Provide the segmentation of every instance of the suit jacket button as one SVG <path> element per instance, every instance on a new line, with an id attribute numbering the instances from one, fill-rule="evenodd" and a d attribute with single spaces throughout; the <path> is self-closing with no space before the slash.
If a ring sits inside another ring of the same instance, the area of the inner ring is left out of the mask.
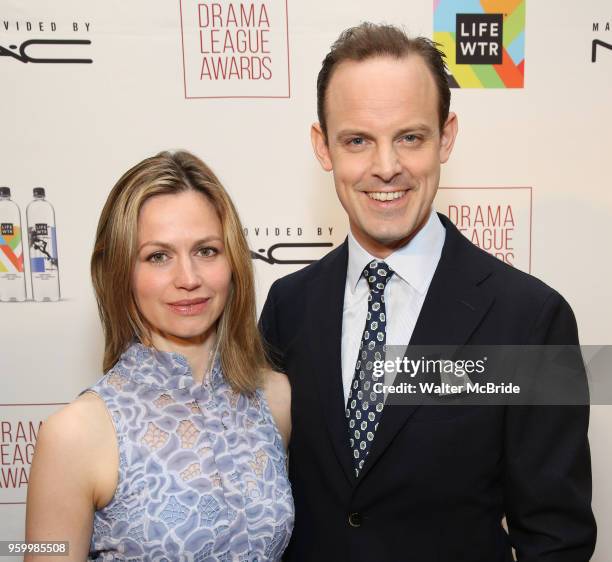
<path id="1" fill-rule="evenodd" d="M 348 520 L 350 525 L 353 527 L 360 527 L 362 522 L 362 518 L 361 514 L 357 512 L 352 512 L 354 513 L 349 514 Z"/>

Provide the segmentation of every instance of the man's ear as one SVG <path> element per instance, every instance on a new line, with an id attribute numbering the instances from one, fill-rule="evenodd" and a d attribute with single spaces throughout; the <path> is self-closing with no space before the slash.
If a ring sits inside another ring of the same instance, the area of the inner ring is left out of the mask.
<path id="1" fill-rule="evenodd" d="M 328 144 L 321 128 L 320 123 L 317 122 L 312 124 L 311 129 L 311 141 L 315 155 L 323 169 L 328 172 L 332 170 L 332 164 L 330 156 Z"/>
<path id="2" fill-rule="evenodd" d="M 446 121 L 441 133 L 440 146 L 440 163 L 446 163 L 449 158 L 452 151 L 458 130 L 458 120 L 456 114 L 451 112 Z"/>

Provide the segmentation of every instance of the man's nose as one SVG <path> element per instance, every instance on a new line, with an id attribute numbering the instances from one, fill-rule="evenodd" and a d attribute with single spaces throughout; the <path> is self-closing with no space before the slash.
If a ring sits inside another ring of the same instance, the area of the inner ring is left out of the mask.
<path id="1" fill-rule="evenodd" d="M 378 146 L 376 151 L 372 169 L 372 173 L 380 178 L 383 182 L 389 182 L 397 175 L 401 173 L 401 165 L 397 151 L 392 143 Z"/>
<path id="2" fill-rule="evenodd" d="M 176 287 L 188 290 L 192 290 L 200 286 L 201 280 L 196 264 L 191 256 L 185 256 L 177 259 L 174 282 Z"/>

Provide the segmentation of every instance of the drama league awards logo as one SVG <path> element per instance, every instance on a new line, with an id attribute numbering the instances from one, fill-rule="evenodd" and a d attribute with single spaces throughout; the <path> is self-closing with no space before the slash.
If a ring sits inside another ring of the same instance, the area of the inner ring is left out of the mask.
<path id="1" fill-rule="evenodd" d="M 592 25 L 592 30 L 595 36 L 592 40 L 591 49 L 591 62 L 595 63 L 605 59 L 611 61 L 612 61 L 612 21 L 594 21 Z"/>
<path id="2" fill-rule="evenodd" d="M 435 201 L 435 208 L 448 217 L 467 238 L 477 246 L 493 255 L 504 262 L 526 272 L 531 272 L 531 232 L 532 210 L 532 189 L 528 187 L 493 187 L 489 188 L 461 187 L 444 188 L 440 186 Z"/>
<path id="3" fill-rule="evenodd" d="M 62 404 L 0 404 L 0 505 L 25 503 L 31 463 L 38 434 L 42 421 L 59 408 Z"/>
<path id="4" fill-rule="evenodd" d="M 446 56 L 450 86 L 458 88 L 522 88 L 524 84 L 525 44 L 525 0 L 482 0 L 478 1 L 434 0 L 434 41 L 438 43 Z"/>
<path id="5" fill-rule="evenodd" d="M 270 265 L 305 265 L 315 262 L 333 249 L 335 228 L 330 226 L 256 226 L 244 227 L 244 233 L 251 249 L 251 257 L 256 263 L 260 262 Z"/>
<path id="6" fill-rule="evenodd" d="M 262 98 L 290 98 L 289 50 L 287 0 L 253 0 L 249 2 L 225 1 L 180 0 L 180 8 L 185 98 L 241 98 L 245 97 Z"/>
<path id="7" fill-rule="evenodd" d="M 93 62 L 90 49 L 91 40 L 83 38 L 89 35 L 91 28 L 91 22 L 42 20 L 33 18 L 25 19 L 13 18 L 15 19 L 2 19 L 0 27 L 0 58 L 0 63 L 10 61 L 15 63 L 32 64 L 89 64 Z"/>

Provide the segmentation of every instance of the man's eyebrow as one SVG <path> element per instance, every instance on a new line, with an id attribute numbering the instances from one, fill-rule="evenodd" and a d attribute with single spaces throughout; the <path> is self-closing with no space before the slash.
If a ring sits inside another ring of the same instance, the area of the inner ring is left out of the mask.
<path id="1" fill-rule="evenodd" d="M 396 136 L 400 136 L 404 134 L 412 133 L 417 132 L 425 133 L 429 133 L 433 130 L 429 125 L 423 124 L 418 123 L 401 129 L 396 133 Z"/>
<path id="2" fill-rule="evenodd" d="M 344 138 L 350 136 L 360 137 L 371 138 L 371 135 L 362 130 L 356 128 L 343 129 L 336 134 L 336 138 Z"/>
<path id="3" fill-rule="evenodd" d="M 159 247 L 165 249 L 174 250 L 175 248 L 173 245 L 165 242 L 154 240 L 146 241 L 139 246 L 138 251 L 140 251 L 145 247 L 150 245 L 151 246 Z M 222 242 L 222 238 L 215 235 L 211 235 L 195 241 L 192 246 L 196 246 L 214 241 Z"/>
<path id="4" fill-rule="evenodd" d="M 411 133 L 422 133 L 429 134 L 432 132 L 432 128 L 428 125 L 423 123 L 415 123 L 415 124 L 404 127 L 397 131 L 393 136 L 399 136 Z M 372 135 L 362 130 L 355 128 L 348 128 L 339 131 L 336 135 L 336 139 L 340 139 L 352 136 L 359 137 L 363 137 L 368 139 L 372 139 Z"/>

